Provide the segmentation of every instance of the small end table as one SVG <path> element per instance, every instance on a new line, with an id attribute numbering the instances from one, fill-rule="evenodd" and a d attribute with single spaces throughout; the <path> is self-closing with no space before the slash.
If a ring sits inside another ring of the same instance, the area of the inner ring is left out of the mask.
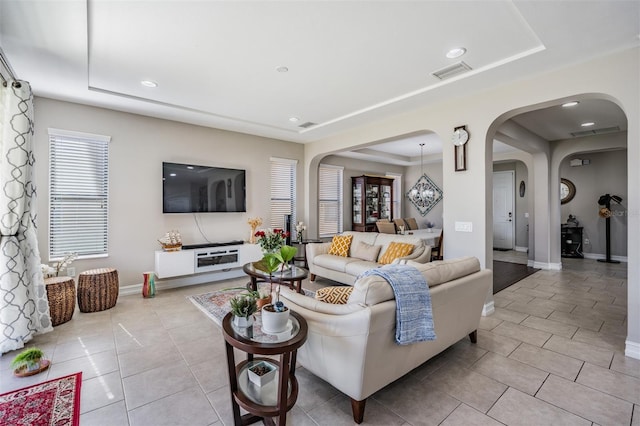
<path id="1" fill-rule="evenodd" d="M 308 263 L 306 253 L 306 245 L 312 243 L 322 243 L 322 240 L 316 239 L 303 239 L 299 241 L 292 241 L 292 244 L 296 245 L 301 246 L 302 250 L 302 254 L 293 258 L 294 262 L 303 262 L 305 269 L 308 269 Z"/>
<path id="2" fill-rule="evenodd" d="M 260 314 L 256 315 L 257 319 L 251 327 L 236 327 L 232 321 L 232 314 L 228 313 L 222 320 L 223 335 L 225 340 L 234 424 L 238 426 L 248 425 L 263 420 L 265 425 L 275 425 L 273 418 L 278 417 L 278 425 L 284 426 L 286 422 L 286 414 L 296 403 L 298 392 L 298 384 L 295 374 L 295 369 L 297 350 L 306 341 L 308 328 L 304 318 L 291 310 L 288 329 L 283 333 L 271 334 L 262 331 Z M 266 361 L 277 366 L 277 373 L 272 382 L 258 386 L 249 380 L 248 369 L 260 361 Z M 247 359 L 236 364 L 234 352 L 234 347 L 247 353 Z M 279 355 L 279 361 L 269 358 L 253 358 L 257 355 Z M 240 416 L 240 406 L 249 413 Z"/>
<path id="3" fill-rule="evenodd" d="M 271 278 L 274 283 L 288 284 L 290 288 L 294 289 L 299 293 L 304 293 L 302 286 L 302 281 L 308 277 L 308 270 L 291 265 L 290 264 L 289 269 L 282 271 L 279 270 L 273 273 Z M 243 272 L 250 276 L 251 282 L 246 286 L 250 286 L 250 290 L 257 290 L 257 285 L 258 281 L 263 282 L 268 282 L 269 278 L 269 273 L 256 267 L 255 264 L 251 262 L 243 265 Z"/>

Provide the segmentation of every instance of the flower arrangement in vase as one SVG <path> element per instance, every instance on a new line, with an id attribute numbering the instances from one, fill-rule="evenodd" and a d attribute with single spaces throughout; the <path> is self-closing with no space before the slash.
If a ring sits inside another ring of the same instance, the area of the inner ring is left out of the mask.
<path id="1" fill-rule="evenodd" d="M 66 253 L 60 261 L 56 262 L 51 266 L 46 264 L 41 264 L 41 268 L 44 278 L 53 276 L 58 277 L 61 271 L 66 270 L 73 262 L 77 257 L 77 253 Z"/>
<path id="2" fill-rule="evenodd" d="M 304 222 L 298 222 L 295 227 L 297 236 L 297 242 L 300 243 L 303 241 L 303 233 L 307 228 L 305 224 L 304 226 Z"/>
<path id="3" fill-rule="evenodd" d="M 285 244 L 286 239 L 290 234 L 282 229 L 274 228 L 276 229 L 270 229 L 256 231 L 255 236 L 257 237 L 257 241 L 261 248 L 264 253 L 275 253 L 279 251 L 281 247 Z"/>
<path id="4" fill-rule="evenodd" d="M 270 333 L 278 333 L 286 330 L 289 317 L 289 310 L 279 298 L 280 294 L 280 282 L 278 282 L 275 293 L 275 303 L 265 305 L 262 309 L 262 327 L 265 332 Z M 271 290 L 273 286 L 273 273 L 277 271 L 280 266 L 282 275 L 284 266 L 293 259 L 298 249 L 284 244 L 277 252 L 266 253 L 263 259 L 263 262 L 269 274 L 269 279 Z"/>
<path id="5" fill-rule="evenodd" d="M 262 218 L 258 217 L 253 217 L 255 218 L 249 218 L 247 221 L 251 229 L 249 243 L 254 244 L 256 243 L 256 229 L 263 223 Z"/>
<path id="6" fill-rule="evenodd" d="M 433 222 L 428 221 L 427 220 L 426 225 L 428 232 L 432 232 L 432 230 L 435 226 L 435 223 Z"/>

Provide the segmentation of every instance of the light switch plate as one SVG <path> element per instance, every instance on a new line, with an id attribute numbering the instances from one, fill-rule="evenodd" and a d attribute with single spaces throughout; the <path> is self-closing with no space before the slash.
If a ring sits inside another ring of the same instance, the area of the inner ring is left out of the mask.
<path id="1" fill-rule="evenodd" d="M 460 232 L 472 232 L 472 222 L 457 222 L 456 220 L 455 225 L 455 231 Z"/>

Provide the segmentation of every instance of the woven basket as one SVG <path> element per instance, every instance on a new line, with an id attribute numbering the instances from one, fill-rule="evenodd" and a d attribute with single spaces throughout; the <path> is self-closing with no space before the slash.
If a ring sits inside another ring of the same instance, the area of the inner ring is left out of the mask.
<path id="1" fill-rule="evenodd" d="M 53 327 L 65 323 L 72 319 L 75 308 L 76 292 L 74 279 L 70 277 L 49 277 L 44 280 L 46 287 L 47 296 L 49 304 L 50 314 Z"/>
<path id="2" fill-rule="evenodd" d="M 78 304 L 80 311 L 85 313 L 101 311 L 112 308 L 116 304 L 118 296 L 119 288 L 118 274 L 116 269 L 112 268 L 102 268 L 85 271 L 79 274 L 78 281 Z"/>

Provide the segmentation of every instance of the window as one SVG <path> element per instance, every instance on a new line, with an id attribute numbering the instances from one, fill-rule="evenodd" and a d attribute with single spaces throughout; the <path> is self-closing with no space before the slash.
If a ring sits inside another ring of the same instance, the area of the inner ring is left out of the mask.
<path id="1" fill-rule="evenodd" d="M 296 224 L 296 172 L 297 160 L 277 158 L 271 158 L 271 189 L 270 206 L 271 213 L 269 226 L 272 228 L 284 228 L 284 215 L 291 215 L 291 223 Z"/>
<path id="2" fill-rule="evenodd" d="M 402 218 L 402 202 L 404 198 L 404 195 L 402 191 L 402 174 L 392 173 L 388 172 L 384 175 L 394 178 L 393 188 L 393 192 L 394 196 L 392 206 L 392 212 L 393 218 Z"/>
<path id="3" fill-rule="evenodd" d="M 50 225 L 49 238 L 49 256 L 51 260 L 62 258 L 66 253 L 77 253 L 80 258 L 107 256 L 108 251 L 108 145 L 111 137 L 53 129 L 49 129 L 49 190 L 50 200 L 49 221 Z"/>
<path id="4" fill-rule="evenodd" d="M 319 167 L 319 237 L 329 237 L 343 232 L 343 167 L 321 164 Z"/>

